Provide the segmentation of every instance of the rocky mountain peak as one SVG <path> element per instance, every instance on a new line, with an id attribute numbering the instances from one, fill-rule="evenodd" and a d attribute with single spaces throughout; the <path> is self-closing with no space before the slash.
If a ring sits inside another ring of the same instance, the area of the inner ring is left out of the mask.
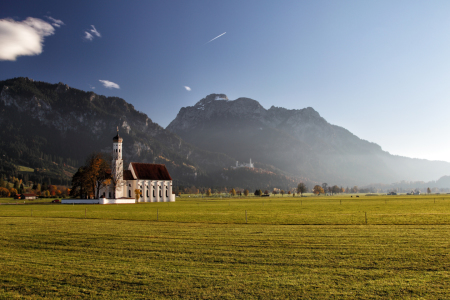
<path id="1" fill-rule="evenodd" d="M 213 102 L 214 101 L 227 101 L 229 100 L 227 96 L 224 94 L 211 94 L 198 101 L 194 106 L 195 107 L 197 107 L 204 106 Z"/>

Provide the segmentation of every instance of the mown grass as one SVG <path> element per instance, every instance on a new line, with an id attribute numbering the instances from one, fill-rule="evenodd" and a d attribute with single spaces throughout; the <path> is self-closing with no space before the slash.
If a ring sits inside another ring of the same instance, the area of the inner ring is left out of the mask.
<path id="1" fill-rule="evenodd" d="M 274 198 L 276 199 L 255 197 L 227 199 L 181 199 L 174 203 L 142 203 L 135 205 L 64 205 L 60 204 L 42 205 L 2 205 L 0 211 L 0 216 L 31 216 L 31 210 L 34 217 L 73 218 L 112 219 L 152 221 L 158 221 L 189 223 L 232 223 L 239 224 L 246 223 L 245 215 L 247 214 L 247 223 L 254 224 L 305 225 L 361 225 L 366 224 L 377 225 L 450 225 L 450 196 L 442 196 L 437 197 L 433 196 L 396 196 L 362 197 L 358 198 L 342 197 Z M 51 199 L 45 199 L 45 203 L 50 203 Z"/>
<path id="2" fill-rule="evenodd" d="M 0 298 L 132 298 L 147 299 L 178 298 L 258 298 L 262 299 L 285 298 L 351 298 L 368 299 L 407 298 L 442 299 L 448 297 L 450 257 L 448 250 L 450 242 L 450 198 L 437 198 L 426 196 L 415 199 L 402 197 L 370 197 L 356 200 L 351 198 L 293 199 L 271 200 L 252 199 L 185 201 L 131 205 L 0 205 Z M 368 225 L 365 224 L 364 212 L 368 212 Z M 248 215 L 248 224 L 245 224 L 245 209 Z"/>

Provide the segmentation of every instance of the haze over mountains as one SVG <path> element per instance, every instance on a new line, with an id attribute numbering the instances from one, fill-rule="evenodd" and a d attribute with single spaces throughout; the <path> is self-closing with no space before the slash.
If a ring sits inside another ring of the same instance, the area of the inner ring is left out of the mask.
<path id="1" fill-rule="evenodd" d="M 375 144 L 360 139 L 344 128 L 330 124 L 311 107 L 293 111 L 276 107 L 265 109 L 257 101 L 247 98 L 229 101 L 225 94 L 213 94 L 206 97 L 193 106 L 181 108 L 177 116 L 166 129 L 153 122 L 147 115 L 138 111 L 123 99 L 115 97 L 107 97 L 75 89 L 61 83 L 55 85 L 26 78 L 16 78 L 0 82 L 0 173 L 20 172 L 18 166 L 31 167 L 36 181 L 48 177 L 63 183 L 68 181 L 71 175 L 83 162 L 87 155 L 95 151 L 110 152 L 112 138 L 118 125 L 124 140 L 124 156 L 127 161 L 165 163 L 177 184 L 216 187 L 232 187 L 269 189 L 275 187 L 287 189 L 295 186 L 301 180 L 311 184 L 324 182 L 341 185 L 363 185 L 373 183 L 390 183 L 403 180 L 435 180 L 450 173 L 450 163 L 406 158 L 390 155 Z M 246 162 L 251 158 L 255 162 L 256 170 L 228 168 L 237 160 Z"/>
<path id="2" fill-rule="evenodd" d="M 224 94 L 212 94 L 197 102 L 194 106 L 182 108 L 175 119 L 170 123 L 167 129 L 177 134 L 184 140 L 206 150 L 224 153 L 240 160 L 247 160 L 251 157 L 256 161 L 272 165 L 291 174 L 309 178 L 313 181 L 335 183 L 344 185 L 349 184 L 364 185 L 372 183 L 390 183 L 403 180 L 412 181 L 420 180 L 425 181 L 435 180 L 446 174 L 450 174 L 450 164 L 446 162 L 432 161 L 395 156 L 383 151 L 379 145 L 361 139 L 342 127 L 330 124 L 311 107 L 297 110 L 291 110 L 273 106 L 267 110 L 256 101 L 248 98 L 240 98 L 231 102 Z"/>

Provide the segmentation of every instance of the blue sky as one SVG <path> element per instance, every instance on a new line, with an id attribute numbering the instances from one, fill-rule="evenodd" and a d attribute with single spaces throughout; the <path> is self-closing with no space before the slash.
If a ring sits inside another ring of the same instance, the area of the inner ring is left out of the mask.
<path id="1" fill-rule="evenodd" d="M 226 93 L 229 99 L 247 97 L 257 100 L 267 109 L 272 105 L 295 109 L 311 106 L 330 123 L 344 127 L 361 138 L 377 143 L 386 151 L 403 156 L 450 161 L 449 120 L 450 106 L 450 1 L 64 1 L 15 1 L 5 0 L 0 3 L 0 70 L 0 80 L 22 76 L 53 83 L 62 82 L 79 89 L 92 90 L 99 94 L 122 97 L 163 127 L 173 120 L 181 107 L 192 105 L 210 93 Z M 4 35 L 7 24 L 38 26 L 37 18 L 53 27 L 41 30 L 42 49 L 33 44 L 34 55 L 18 55 L 14 61 L 6 57 L 5 45 L 12 42 Z M 100 79 L 117 84 L 121 88 L 105 87 Z M 54 22 L 60 19 L 64 24 Z"/>

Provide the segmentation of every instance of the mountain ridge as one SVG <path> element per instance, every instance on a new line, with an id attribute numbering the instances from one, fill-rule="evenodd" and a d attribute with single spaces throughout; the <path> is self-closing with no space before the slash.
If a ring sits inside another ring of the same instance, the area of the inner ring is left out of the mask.
<path id="1" fill-rule="evenodd" d="M 18 165 L 34 169 L 33 173 L 28 174 L 32 181 L 41 182 L 47 178 L 59 184 L 68 184 L 70 180 L 70 173 L 74 173 L 88 155 L 95 152 L 111 153 L 112 140 L 118 125 L 124 141 L 124 159 L 128 162 L 164 163 L 175 180 L 175 185 L 221 187 L 229 185 L 250 188 L 258 187 L 256 180 L 226 169 L 235 164 L 235 159 L 222 153 L 216 153 L 201 149 L 184 141 L 179 137 L 156 124 L 145 114 L 136 110 L 133 105 L 118 97 L 108 97 L 72 88 L 63 83 L 53 84 L 37 81 L 22 77 L 0 81 L 0 173 L 18 176 Z M 254 178 L 268 177 L 267 183 L 259 185 L 260 188 L 292 185 L 296 179 L 286 177 L 281 170 L 274 168 L 271 173 L 260 175 L 256 174 Z M 273 168 L 262 164 L 258 164 L 264 168 Z"/>
<path id="2" fill-rule="evenodd" d="M 385 183 L 403 180 L 434 180 L 450 173 L 450 163 L 415 159 L 392 155 L 385 151 L 377 144 L 361 139 L 346 129 L 329 123 L 316 111 L 311 107 L 300 109 L 288 109 L 272 106 L 267 110 L 256 100 L 244 97 L 230 101 L 225 94 L 210 94 L 196 103 L 195 105 L 181 108 L 177 116 L 166 128 L 175 133 L 188 142 L 198 145 L 200 148 L 225 153 L 235 158 L 253 157 L 261 162 L 267 163 L 296 176 L 308 176 L 317 181 L 325 181 L 364 185 L 379 182 Z M 207 143 L 198 137 L 209 136 L 211 140 Z M 270 146 L 267 141 L 276 141 L 280 146 Z M 218 133 L 221 138 L 214 138 L 214 132 Z M 257 131 L 266 131 L 266 134 L 261 134 Z M 219 98 L 227 100 L 215 100 Z"/>

